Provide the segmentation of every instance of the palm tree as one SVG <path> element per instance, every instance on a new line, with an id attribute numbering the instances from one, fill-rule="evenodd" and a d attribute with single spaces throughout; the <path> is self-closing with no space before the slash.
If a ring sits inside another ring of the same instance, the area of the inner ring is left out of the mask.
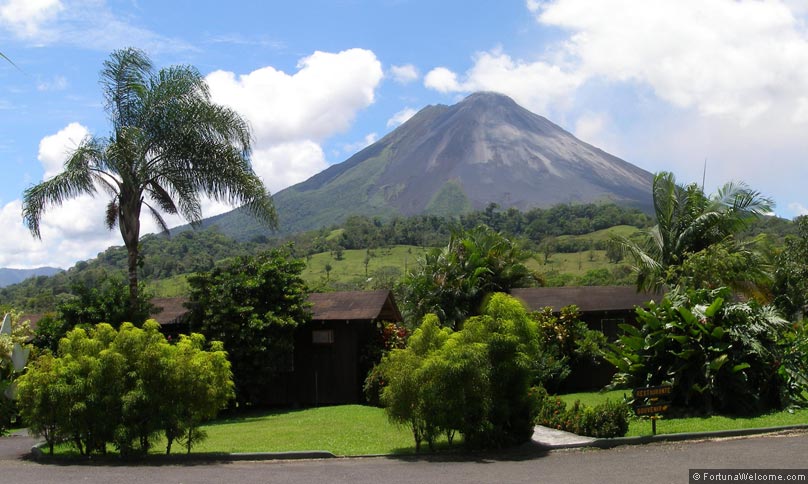
<path id="1" fill-rule="evenodd" d="M 250 166 L 251 136 L 247 122 L 234 110 L 212 103 L 208 87 L 200 73 L 191 66 L 173 66 L 154 72 L 149 58 L 139 49 L 129 48 L 113 52 L 101 71 L 101 82 L 113 130 L 108 137 L 87 137 L 70 153 L 61 173 L 25 190 L 22 215 L 24 222 L 35 237 L 40 238 L 40 220 L 46 209 L 82 194 L 96 194 L 99 187 L 110 195 L 105 222 L 110 230 L 118 226 L 127 250 L 130 305 L 134 307 L 138 297 L 137 274 L 141 210 L 145 207 L 164 231 L 169 231 L 161 213 L 178 214 L 196 226 L 202 219 L 200 196 L 202 192 L 217 200 L 246 205 L 248 210 L 272 227 L 277 226 L 277 217 L 269 194 Z"/>
<path id="2" fill-rule="evenodd" d="M 714 195 L 707 197 L 701 188 L 694 184 L 683 187 L 677 184 L 674 175 L 668 172 L 661 172 L 654 176 L 652 194 L 657 224 L 648 231 L 644 240 L 638 242 L 625 238 L 618 238 L 614 240 L 634 261 L 634 268 L 638 275 L 637 284 L 639 290 L 657 290 L 666 283 L 669 269 L 682 264 L 685 258 L 720 242 L 728 242 L 753 219 L 771 211 L 774 202 L 742 183 L 727 183 Z"/>

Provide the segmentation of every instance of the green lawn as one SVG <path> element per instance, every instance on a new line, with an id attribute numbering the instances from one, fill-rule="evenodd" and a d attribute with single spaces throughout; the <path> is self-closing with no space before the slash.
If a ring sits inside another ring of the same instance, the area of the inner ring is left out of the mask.
<path id="1" fill-rule="evenodd" d="M 657 421 L 657 434 L 702 432 L 743 429 L 748 428 L 760 428 L 808 424 L 808 409 L 798 409 L 794 410 L 786 410 L 749 418 L 720 416 L 661 419 Z M 617 390 L 615 391 L 568 394 L 558 396 L 569 406 L 576 400 L 580 400 L 584 404 L 592 406 L 607 400 L 622 401 L 624 393 L 630 397 L 630 390 Z M 630 423 L 627 436 L 643 436 L 652 434 L 651 421 L 646 418 L 635 418 Z"/>
<path id="2" fill-rule="evenodd" d="M 329 451 L 337 455 L 352 455 L 414 452 L 414 440 L 408 428 L 400 427 L 390 423 L 383 409 L 358 405 L 344 405 L 260 414 L 253 416 L 222 420 L 203 427 L 209 438 L 193 449 L 196 452 L 269 452 L 315 450 Z"/>
<path id="3" fill-rule="evenodd" d="M 322 450 L 341 456 L 376 454 L 406 454 L 415 452 L 414 441 L 409 429 L 391 424 L 382 408 L 357 405 L 345 405 L 299 410 L 264 412 L 215 421 L 202 427 L 208 435 L 207 439 L 192 448 L 192 453 L 209 453 L 280 452 Z M 70 445 L 62 444 L 55 449 L 57 455 L 76 456 L 76 452 Z M 151 453 L 160 454 L 165 452 L 165 439 L 155 439 Z M 176 442 L 172 448 L 172 454 L 184 454 L 184 449 Z M 447 444 L 444 437 L 436 444 L 444 449 Z M 115 453 L 111 446 L 107 452 Z M 455 445 L 459 445 L 460 439 L 456 439 Z"/>

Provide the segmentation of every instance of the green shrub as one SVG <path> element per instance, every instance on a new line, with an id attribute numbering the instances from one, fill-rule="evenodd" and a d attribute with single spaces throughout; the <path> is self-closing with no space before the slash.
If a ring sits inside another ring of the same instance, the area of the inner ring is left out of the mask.
<path id="1" fill-rule="evenodd" d="M 184 441 L 187 451 L 200 438 L 199 427 L 202 421 L 213 417 L 233 397 L 233 386 L 229 363 L 220 343 L 212 342 L 210 351 L 204 351 L 205 341 L 201 335 L 182 336 L 176 345 L 169 344 L 160 332 L 158 323 L 150 319 L 141 330 L 126 322 L 117 331 L 104 322 L 86 331 L 80 328 L 72 330 L 60 341 L 58 357 L 46 353 L 36 360 L 19 380 L 19 404 L 21 415 L 34 434 L 44 437 L 52 453 L 55 443 L 68 441 L 83 455 L 106 452 L 108 444 L 112 444 L 122 456 L 148 452 L 155 437 L 163 432 L 167 439 L 167 454 L 175 440 Z"/>
<path id="2" fill-rule="evenodd" d="M 754 300 L 744 303 L 730 302 L 732 297 L 727 289 L 707 290 L 686 290 L 675 288 L 658 303 L 650 302 L 646 309 L 637 308 L 639 327 L 620 325 L 623 333 L 615 344 L 610 346 L 604 357 L 616 367 L 615 384 L 637 387 L 671 384 L 673 388 L 671 398 L 674 407 L 689 413 L 708 413 L 749 414 L 782 407 L 804 390 L 799 386 L 788 387 L 784 376 L 782 339 L 792 328 L 771 307 L 758 305 Z"/>
<path id="3" fill-rule="evenodd" d="M 610 438 L 624 436 L 628 430 L 631 409 L 626 402 L 614 402 L 610 401 L 591 407 L 582 404 L 576 400 L 571 407 L 567 408 L 566 403 L 557 397 L 549 396 L 544 389 L 538 387 L 535 391 L 539 407 L 537 414 L 536 424 L 581 435 L 599 438 Z"/>
<path id="4" fill-rule="evenodd" d="M 459 332 L 442 327 L 437 316 L 429 314 L 410 338 L 406 348 L 393 350 L 382 360 L 378 370 L 385 384 L 381 399 L 391 420 L 411 426 L 417 450 L 423 440 L 431 446 L 437 435 L 444 434 L 451 440 L 455 432 L 462 433 L 465 445 L 475 448 L 503 447 L 520 443 L 530 439 L 537 407 L 530 388 L 535 376 L 536 360 L 542 358 L 536 322 L 530 318 L 520 301 L 500 293 L 492 296 L 481 315 L 467 319 Z"/>

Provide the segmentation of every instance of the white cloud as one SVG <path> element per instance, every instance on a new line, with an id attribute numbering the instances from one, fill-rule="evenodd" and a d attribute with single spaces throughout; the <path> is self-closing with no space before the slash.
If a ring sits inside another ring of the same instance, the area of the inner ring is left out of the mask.
<path id="1" fill-rule="evenodd" d="M 88 129 L 79 123 L 73 122 L 55 134 L 46 136 L 40 140 L 38 158 L 44 169 L 43 179 L 47 179 L 61 172 L 68 153 L 76 149 L 83 139 L 89 135 Z"/>
<path id="2" fill-rule="evenodd" d="M 408 120 L 418 112 L 415 109 L 407 107 L 394 114 L 391 118 L 387 120 L 386 127 L 391 128 L 396 127 L 402 124 Z"/>
<path id="3" fill-rule="evenodd" d="M 276 144 L 266 148 L 255 150 L 253 154 L 253 167 L 256 172 L 263 180 L 270 192 L 274 193 L 293 184 L 304 181 L 314 174 L 324 170 L 327 166 L 323 151 L 319 144 L 309 140 L 303 140 Z"/>
<path id="4" fill-rule="evenodd" d="M 566 71 L 554 64 L 542 61 L 530 62 L 515 60 L 498 49 L 488 52 L 483 52 L 476 55 L 473 67 L 465 73 L 461 83 L 455 73 L 443 67 L 439 67 L 429 72 L 425 79 L 425 86 L 443 92 L 495 91 L 508 95 L 524 106 L 536 112 L 545 113 L 550 105 L 565 105 L 568 101 L 567 97 L 581 85 L 584 79 L 580 74 Z"/>
<path id="5" fill-rule="evenodd" d="M 375 90 L 383 76 L 381 64 L 372 52 L 364 49 L 352 49 L 336 53 L 316 52 L 298 63 L 299 70 L 291 76 L 270 66 L 237 77 L 233 72 L 215 71 L 207 76 L 214 101 L 232 107 L 247 117 L 253 128 L 257 143 L 262 146 L 270 144 L 305 139 L 319 141 L 349 128 L 357 112 L 373 103 L 375 99 Z"/>
<path id="6" fill-rule="evenodd" d="M 402 66 L 395 65 L 391 66 L 390 73 L 395 81 L 401 84 L 407 84 L 416 81 L 420 76 L 417 68 L 413 64 L 400 65 Z"/>
<path id="7" fill-rule="evenodd" d="M 438 67 L 433 69 L 425 76 L 424 85 L 429 88 L 442 92 L 453 92 L 467 90 L 462 88 L 455 73 L 444 67 Z"/>
<path id="8" fill-rule="evenodd" d="M 795 97 L 808 89 L 808 37 L 804 25 L 782 1 L 692 0 L 646 0 L 639 2 L 628 0 L 554 0 L 542 3 L 535 9 L 539 23 L 568 30 L 571 35 L 562 47 L 576 71 L 587 78 L 599 78 L 614 82 L 633 82 L 650 86 L 658 97 L 679 108 L 695 108 L 701 115 L 728 117 L 742 124 L 750 122 L 777 104 L 793 104 Z"/>
<path id="9" fill-rule="evenodd" d="M 58 0 L 9 0 L 0 6 L 0 24 L 11 31 L 17 36 L 24 39 L 42 38 L 45 25 L 54 19 L 64 8 L 63 4 Z"/>
<path id="10" fill-rule="evenodd" d="M 808 208 L 806 207 L 802 204 L 797 202 L 794 202 L 789 204 L 789 208 L 797 215 L 808 215 Z"/>
<path id="11" fill-rule="evenodd" d="M 357 113 L 375 101 L 375 92 L 383 77 L 381 64 L 372 51 L 361 49 L 351 49 L 337 53 L 317 52 L 300 60 L 297 73 L 289 74 L 269 66 L 238 76 L 232 72 L 216 71 L 206 76 L 214 101 L 231 107 L 247 118 L 253 129 L 255 140 L 253 159 L 254 168 L 273 193 L 292 184 L 303 181 L 328 166 L 320 143 L 338 133 L 346 131 L 352 124 Z"/>

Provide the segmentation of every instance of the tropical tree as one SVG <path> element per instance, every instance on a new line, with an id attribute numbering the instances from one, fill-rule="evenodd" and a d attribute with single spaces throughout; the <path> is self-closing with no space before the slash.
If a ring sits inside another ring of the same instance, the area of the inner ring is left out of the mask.
<path id="1" fill-rule="evenodd" d="M 305 265 L 303 261 L 292 257 L 287 247 L 254 255 L 238 257 L 208 272 L 195 274 L 189 278 L 191 315 L 190 326 L 212 340 L 222 341 L 231 361 L 237 401 L 240 405 L 253 404 L 268 404 L 272 402 L 271 391 L 277 388 L 277 374 L 292 369 L 294 361 L 294 331 L 297 325 L 306 323 L 311 317 L 307 301 L 305 282 L 300 276 Z"/>
<path id="2" fill-rule="evenodd" d="M 105 222 L 110 230 L 118 226 L 128 253 L 128 270 L 130 302 L 134 308 L 138 294 L 138 264 L 141 211 L 145 208 L 165 232 L 168 228 L 162 214 L 178 214 L 195 225 L 202 219 L 200 194 L 205 194 L 217 200 L 246 205 L 248 210 L 274 228 L 277 219 L 270 196 L 250 165 L 251 137 L 247 122 L 233 110 L 213 103 L 205 80 L 195 68 L 188 66 L 172 66 L 155 72 L 145 52 L 132 48 L 114 51 L 101 70 L 101 82 L 113 131 L 108 137 L 87 137 L 70 153 L 61 173 L 25 190 L 23 204 L 23 220 L 34 236 L 40 238 L 40 220 L 46 209 L 83 194 L 95 195 L 100 188 L 110 195 Z"/>
<path id="3" fill-rule="evenodd" d="M 669 268 L 681 265 L 688 256 L 702 251 L 719 242 L 725 242 L 730 248 L 733 235 L 738 233 L 753 219 L 770 212 L 773 206 L 772 200 L 753 190 L 743 183 L 727 183 L 713 195 L 708 197 L 701 188 L 695 184 L 684 186 L 677 184 L 674 175 L 668 172 L 660 172 L 654 178 L 652 190 L 654 208 L 657 224 L 648 230 L 645 239 L 638 242 L 625 238 L 619 238 L 614 241 L 634 260 L 638 288 L 654 290 L 669 282 Z"/>
<path id="4" fill-rule="evenodd" d="M 474 229 L 465 231 L 453 231 L 447 247 L 431 249 L 419 262 L 419 267 L 405 277 L 405 281 L 400 287 L 403 293 L 403 306 L 408 315 L 415 320 L 421 320 L 426 314 L 435 313 L 445 326 L 457 327 L 468 317 L 479 313 L 485 296 L 495 292 L 506 292 L 515 287 L 526 287 L 535 285 L 536 279 L 523 262 L 528 256 L 517 244 L 485 225 L 480 225 Z"/>

